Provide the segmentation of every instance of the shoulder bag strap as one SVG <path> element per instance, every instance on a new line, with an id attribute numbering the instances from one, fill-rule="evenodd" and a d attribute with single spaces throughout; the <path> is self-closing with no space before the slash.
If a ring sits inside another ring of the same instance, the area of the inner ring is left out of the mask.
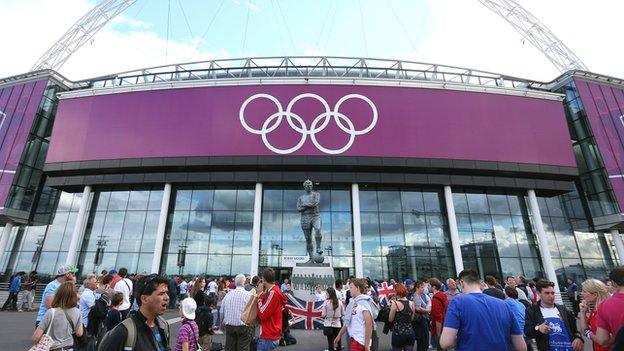
<path id="1" fill-rule="evenodd" d="M 55 308 L 51 308 L 52 314 L 50 322 L 46 331 L 46 334 L 49 335 L 50 330 L 54 321 L 55 312 Z"/>
<path id="2" fill-rule="evenodd" d="M 65 309 L 62 309 L 63 312 L 68 322 L 71 327 L 72 331 L 72 334 L 76 333 L 74 325 L 70 318 Z"/>

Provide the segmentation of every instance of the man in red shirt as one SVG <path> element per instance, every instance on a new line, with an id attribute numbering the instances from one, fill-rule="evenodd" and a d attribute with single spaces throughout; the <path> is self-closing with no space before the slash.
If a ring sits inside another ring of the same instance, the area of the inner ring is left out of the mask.
<path id="1" fill-rule="evenodd" d="M 447 295 L 441 290 L 441 282 L 436 278 L 432 278 L 428 280 L 429 285 L 433 288 L 433 294 L 431 302 L 432 303 L 431 312 L 431 328 L 432 344 L 438 350 L 442 350 L 439 345 L 439 340 L 443 325 L 447 308 L 449 303 Z"/>
<path id="2" fill-rule="evenodd" d="M 600 304 L 597 310 L 597 329 L 595 337 L 595 341 L 599 344 L 604 345 L 608 345 L 613 343 L 615 337 L 624 326 L 624 266 L 614 267 L 609 276 L 613 284 L 614 294 L 609 298 Z"/>
<path id="3" fill-rule="evenodd" d="M 261 334 L 258 343 L 258 351 L 272 351 L 279 343 L 282 333 L 282 311 L 287 300 L 279 288 L 275 284 L 275 273 L 273 269 L 268 268 L 263 271 L 262 275 L 261 284 L 263 288 L 263 292 L 258 296 L 258 316 L 261 322 Z"/>

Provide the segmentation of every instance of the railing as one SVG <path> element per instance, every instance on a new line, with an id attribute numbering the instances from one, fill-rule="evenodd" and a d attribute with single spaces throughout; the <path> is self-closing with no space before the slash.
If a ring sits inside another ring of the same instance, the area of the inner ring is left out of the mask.
<path id="1" fill-rule="evenodd" d="M 159 83 L 201 80 L 259 78 L 281 78 L 285 77 L 304 78 L 326 77 L 331 78 L 377 79 L 417 81 L 432 81 L 453 84 L 462 84 L 530 90 L 548 91 L 548 83 L 539 82 L 502 75 L 490 72 L 435 64 L 396 60 L 338 57 L 318 57 L 296 56 L 294 57 L 266 57 L 216 60 L 161 66 L 120 73 L 77 82 L 72 90 L 107 88 Z"/>

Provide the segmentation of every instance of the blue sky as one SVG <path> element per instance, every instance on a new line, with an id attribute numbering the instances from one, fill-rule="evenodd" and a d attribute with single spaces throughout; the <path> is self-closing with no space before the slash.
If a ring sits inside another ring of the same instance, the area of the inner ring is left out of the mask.
<path id="1" fill-rule="evenodd" d="M 60 73 L 74 80 L 159 65 L 223 58 L 286 55 L 318 55 L 387 58 L 443 64 L 489 71 L 549 82 L 560 74 L 544 56 L 527 42 L 502 19 L 487 9 L 477 0 L 150 0 L 138 0 L 135 4 L 102 29 L 61 67 Z M 516 0 L 545 24 L 584 61 L 591 71 L 624 78 L 624 46 L 614 39 L 622 37 L 621 16 L 624 11 L 624 1 L 594 0 L 590 4 L 585 0 Z M 0 78 L 29 71 L 36 60 L 75 22 L 96 4 L 96 0 L 0 0 L 0 14 L 3 28 L 10 28 L 9 35 L 0 36 L 0 44 L 4 49 L 0 54 Z"/>

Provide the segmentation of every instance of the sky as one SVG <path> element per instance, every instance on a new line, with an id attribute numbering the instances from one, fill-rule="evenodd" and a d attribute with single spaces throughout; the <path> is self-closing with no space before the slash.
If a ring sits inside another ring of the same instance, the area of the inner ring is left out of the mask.
<path id="1" fill-rule="evenodd" d="M 476 0 L 139 0 L 106 25 L 58 70 L 71 81 L 153 66 L 225 58 L 294 55 L 323 55 L 399 59 L 471 68 L 542 81 L 554 80 L 560 73 L 546 58 L 507 23 Z M 624 79 L 624 69 L 621 16 L 624 11 L 624 1 L 606 0 L 583 1 L 579 0 L 517 0 L 577 54 L 591 71 Z M 28 72 L 40 56 L 51 46 L 79 19 L 98 2 L 91 0 L 0 0 L 0 26 L 5 32 L 0 38 L 0 78 Z"/>

